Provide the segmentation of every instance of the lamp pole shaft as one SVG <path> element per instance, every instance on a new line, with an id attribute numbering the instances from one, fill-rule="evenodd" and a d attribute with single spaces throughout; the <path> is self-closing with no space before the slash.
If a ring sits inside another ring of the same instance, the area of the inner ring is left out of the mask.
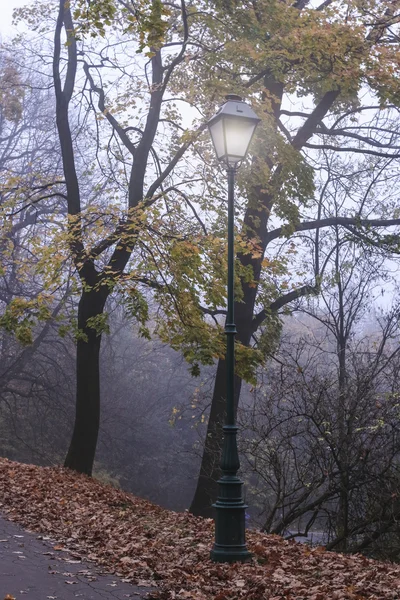
<path id="1" fill-rule="evenodd" d="M 251 559 L 251 555 L 246 547 L 245 538 L 245 511 L 247 507 L 243 500 L 242 493 L 243 483 L 237 475 L 240 465 L 237 444 L 237 427 L 235 421 L 234 392 L 235 368 L 235 340 L 236 328 L 234 320 L 234 189 L 236 168 L 229 166 L 228 171 L 228 269 L 227 302 L 228 306 L 225 330 L 227 337 L 226 362 L 227 383 L 226 390 L 226 421 L 223 427 L 224 437 L 221 463 L 222 477 L 218 480 L 219 488 L 218 498 L 214 506 L 216 510 L 215 527 L 215 542 L 210 554 L 212 560 L 218 562 L 245 562 Z"/>
<path id="2" fill-rule="evenodd" d="M 235 175 L 236 171 L 234 167 L 229 167 L 228 170 L 228 271 L 227 294 L 227 316 L 225 326 L 225 331 L 227 338 L 226 363 L 227 375 L 227 396 L 226 400 L 227 406 L 226 425 L 231 426 L 235 425 L 234 397 L 235 389 L 234 383 L 235 363 L 235 336 L 237 332 L 234 320 L 234 195 Z"/>

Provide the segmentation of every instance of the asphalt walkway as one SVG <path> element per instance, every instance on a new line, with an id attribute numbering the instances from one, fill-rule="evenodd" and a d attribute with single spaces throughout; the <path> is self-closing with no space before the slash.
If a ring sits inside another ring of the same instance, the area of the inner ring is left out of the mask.
<path id="1" fill-rule="evenodd" d="M 114 575 L 106 574 L 93 563 L 83 561 L 77 556 L 65 550 L 50 538 L 26 531 L 16 524 L 7 520 L 0 514 L 0 600 L 10 597 L 19 600 L 123 600 L 129 598 L 139 600 L 145 599 L 147 595 L 153 588 L 138 587 L 123 581 Z"/>

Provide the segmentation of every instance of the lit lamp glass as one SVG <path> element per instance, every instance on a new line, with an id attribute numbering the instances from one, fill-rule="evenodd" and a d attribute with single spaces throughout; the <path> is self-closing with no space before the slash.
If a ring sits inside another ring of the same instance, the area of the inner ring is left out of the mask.
<path id="1" fill-rule="evenodd" d="M 232 95 L 226 96 L 227 101 L 213 118 L 209 121 L 208 126 L 218 160 L 224 162 L 231 167 L 242 161 L 246 155 L 256 127 L 260 120 L 251 108 L 242 100 L 240 96 Z"/>

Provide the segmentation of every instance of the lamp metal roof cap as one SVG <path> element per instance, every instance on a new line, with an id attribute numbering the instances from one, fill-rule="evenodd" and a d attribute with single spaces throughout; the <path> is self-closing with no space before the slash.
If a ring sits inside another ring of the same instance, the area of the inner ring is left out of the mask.
<path id="1" fill-rule="evenodd" d="M 256 123 L 260 122 L 261 120 L 247 103 L 243 101 L 241 97 L 234 94 L 230 94 L 225 97 L 226 101 L 219 110 L 210 120 L 208 123 L 208 125 L 212 124 L 216 120 L 226 116 L 226 117 L 230 117 L 243 118 L 250 120 Z"/>

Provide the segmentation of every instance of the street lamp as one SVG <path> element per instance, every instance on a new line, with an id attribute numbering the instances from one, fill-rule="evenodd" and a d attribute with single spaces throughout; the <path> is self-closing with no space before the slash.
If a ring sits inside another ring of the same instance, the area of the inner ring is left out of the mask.
<path id="1" fill-rule="evenodd" d="M 227 336 L 226 365 L 227 377 L 226 400 L 226 419 L 223 428 L 224 438 L 221 462 L 222 477 L 218 481 L 219 489 L 218 498 L 214 506 L 216 510 L 215 529 L 215 542 L 210 554 L 212 560 L 218 562 L 247 561 L 252 557 L 245 544 L 245 511 L 247 507 L 243 500 L 242 491 L 243 483 L 237 475 L 240 465 L 237 447 L 237 427 L 235 423 L 234 396 L 235 360 L 234 349 L 236 329 L 234 321 L 234 192 L 235 174 L 239 164 L 245 157 L 256 127 L 260 120 L 248 104 L 242 101 L 241 96 L 227 95 L 225 103 L 214 117 L 209 121 L 208 126 L 218 160 L 225 163 L 228 176 L 228 258 L 227 315 L 225 325 L 225 332 Z"/>

